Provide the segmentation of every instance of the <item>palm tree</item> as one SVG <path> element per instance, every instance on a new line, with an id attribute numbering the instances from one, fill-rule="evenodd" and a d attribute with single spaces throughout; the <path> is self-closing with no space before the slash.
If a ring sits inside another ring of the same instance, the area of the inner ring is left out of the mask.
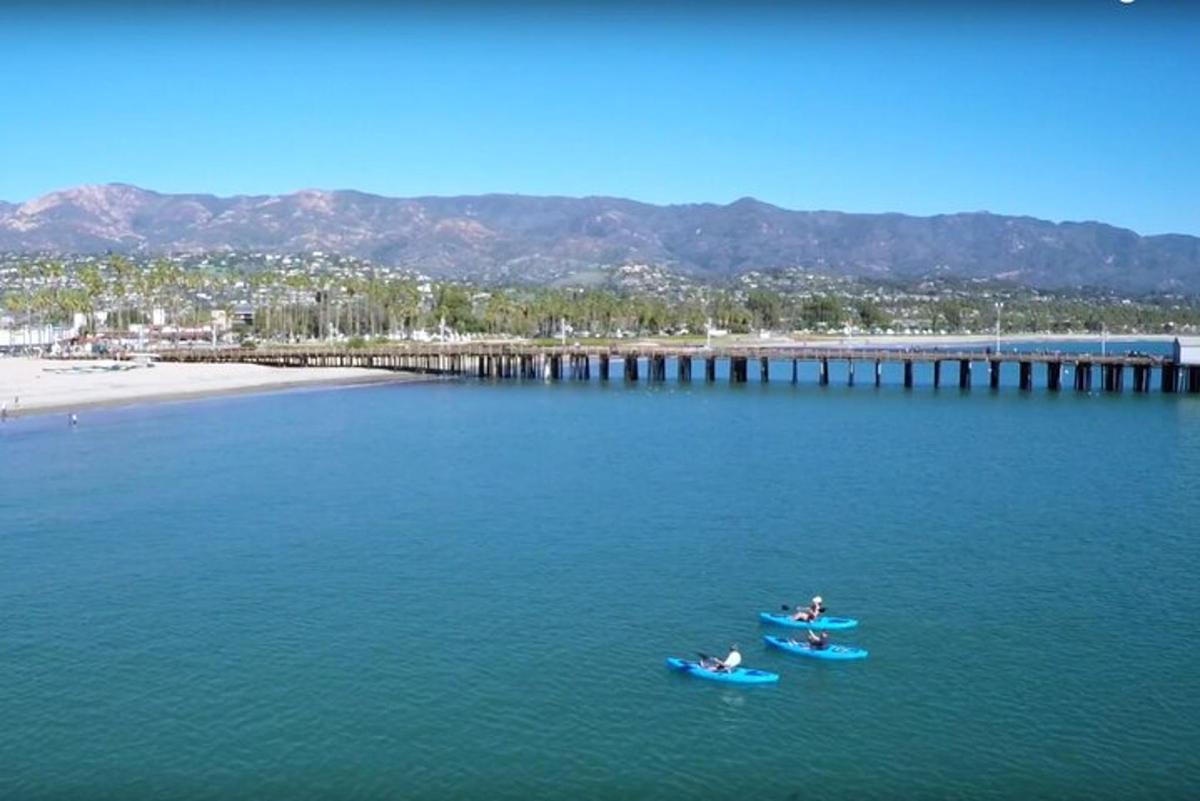
<path id="1" fill-rule="evenodd" d="M 76 311 L 83 311 L 87 316 L 87 329 L 92 332 L 96 331 L 95 312 L 99 299 L 103 296 L 105 287 L 103 276 L 98 268 L 94 265 L 90 265 L 80 272 L 79 280 L 82 286 L 82 295 L 74 299 L 76 304 L 84 307 Z"/>
<path id="2" fill-rule="evenodd" d="M 136 290 L 135 275 L 135 268 L 129 260 L 119 255 L 115 255 L 109 258 L 109 265 L 114 275 L 113 290 L 117 300 L 118 329 L 124 334 L 126 325 L 125 308 L 130 300 L 129 293 Z"/>
<path id="3" fill-rule="evenodd" d="M 392 301 L 399 317 L 403 332 L 408 333 L 414 329 L 421 310 L 421 297 L 415 285 L 407 281 L 401 281 L 395 285 L 392 297 Z"/>
<path id="4" fill-rule="evenodd" d="M 289 292 L 288 307 L 290 311 L 289 328 L 289 341 L 295 341 L 297 337 L 297 327 L 299 311 L 302 307 L 300 299 L 311 297 L 313 284 L 309 276 L 302 274 L 294 274 L 284 277 L 284 285 Z"/>

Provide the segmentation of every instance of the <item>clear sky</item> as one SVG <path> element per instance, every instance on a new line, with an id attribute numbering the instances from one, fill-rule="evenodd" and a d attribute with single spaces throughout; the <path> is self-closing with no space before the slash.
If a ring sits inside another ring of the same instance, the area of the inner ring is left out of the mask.
<path id="1" fill-rule="evenodd" d="M 1150 233 L 1200 233 L 1200 4 L 1191 0 L 1047 0 L 1043 2 L 852 2 L 633 4 L 528 3 L 385 7 L 348 0 L 336 3 L 287 3 L 248 11 L 233 3 L 204 3 L 182 11 L 166 2 L 11 8 L 0 28 L 0 198 L 16 202 L 75 184 L 119 181 L 167 192 L 274 193 L 306 188 L 351 188 L 391 195 L 513 193 L 623 196 L 653 202 L 728 202 L 747 195 L 791 208 L 932 213 L 981 210 L 1060 219 L 1096 219 Z"/>

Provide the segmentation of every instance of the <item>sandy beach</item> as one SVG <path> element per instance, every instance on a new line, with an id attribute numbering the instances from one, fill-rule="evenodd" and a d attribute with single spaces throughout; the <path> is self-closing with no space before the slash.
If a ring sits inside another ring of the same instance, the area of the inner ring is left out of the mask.
<path id="1" fill-rule="evenodd" d="M 424 376 L 360 368 L 276 368 L 245 364 L 198 364 L 156 363 L 152 366 L 134 366 L 129 362 L 98 360 L 65 361 L 24 358 L 0 358 L 0 405 L 4 403 L 8 416 L 59 411 L 75 411 L 90 407 L 195 398 L 216 395 L 266 391 L 303 387 L 423 380 Z"/>

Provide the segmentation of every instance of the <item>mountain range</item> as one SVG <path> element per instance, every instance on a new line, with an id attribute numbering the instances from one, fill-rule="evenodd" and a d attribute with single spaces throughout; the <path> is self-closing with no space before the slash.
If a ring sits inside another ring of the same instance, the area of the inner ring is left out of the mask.
<path id="1" fill-rule="evenodd" d="M 655 205 L 612 197 L 547 197 L 497 194 L 476 196 L 393 198 L 352 191 L 307 190 L 281 195 L 219 197 L 203 194 L 164 194 L 124 184 L 79 186 L 18 204 L 0 202 L 0 251 L 76 253 L 126 251 L 170 253 L 225 250 L 290 253 L 325 250 L 369 259 L 382 265 L 417 269 L 429 274 L 489 281 L 550 281 L 608 266 L 633 263 L 659 265 L 704 278 L 723 278 L 750 271 L 796 267 L 831 275 L 909 279 L 927 276 L 996 279 L 1042 288 L 1094 287 L 1133 293 L 1160 291 L 1200 293 L 1200 236 L 1146 235 L 1096 222 L 1061 222 L 977 212 L 928 216 L 789 210 L 748 198 L 728 204 Z"/>

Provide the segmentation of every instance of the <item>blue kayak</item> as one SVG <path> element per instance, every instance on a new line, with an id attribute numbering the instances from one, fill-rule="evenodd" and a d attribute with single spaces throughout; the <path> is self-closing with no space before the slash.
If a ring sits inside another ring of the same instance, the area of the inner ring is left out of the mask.
<path id="1" fill-rule="evenodd" d="M 769 635 L 765 635 L 763 640 L 769 645 L 795 654 L 813 658 L 837 661 L 864 659 L 868 656 L 868 651 L 857 647 L 832 644 L 822 649 L 815 649 L 806 642 L 793 642 L 786 638 Z"/>
<path id="2" fill-rule="evenodd" d="M 814 630 L 843 630 L 855 628 L 858 624 L 857 619 L 834 617 L 820 617 L 814 621 L 801 621 L 792 619 L 791 614 L 763 612 L 759 615 L 762 621 L 789 627 Z"/>
<path id="3" fill-rule="evenodd" d="M 718 672 L 702 667 L 696 662 L 671 657 L 666 660 L 667 666 L 671 669 L 685 672 L 693 676 L 719 682 L 735 684 L 765 684 L 774 683 L 779 680 L 778 674 L 760 670 L 739 667 L 730 672 Z"/>

